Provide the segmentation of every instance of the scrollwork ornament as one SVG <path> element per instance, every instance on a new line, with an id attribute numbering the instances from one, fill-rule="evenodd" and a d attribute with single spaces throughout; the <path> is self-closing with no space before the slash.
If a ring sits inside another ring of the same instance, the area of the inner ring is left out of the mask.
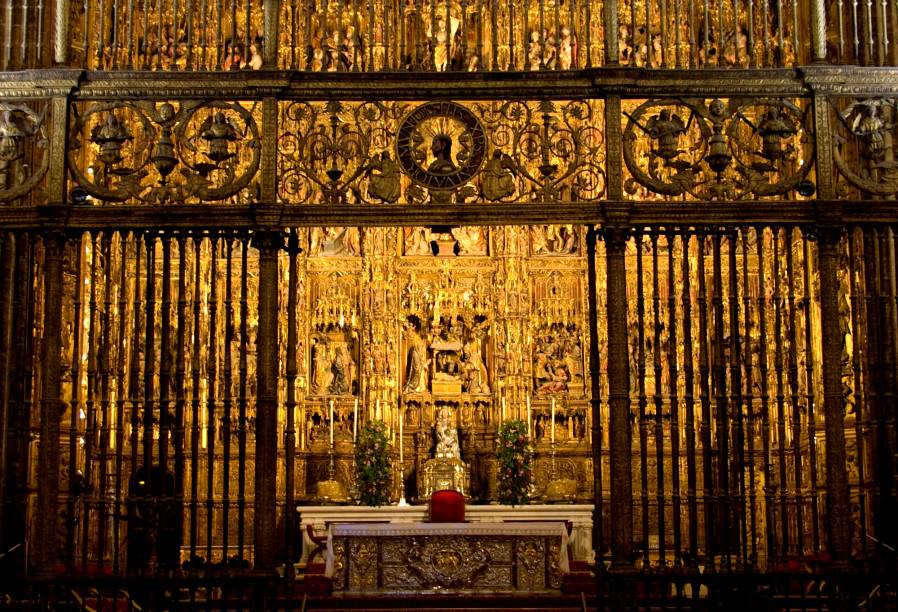
<path id="1" fill-rule="evenodd" d="M 7 202 L 23 196 L 33 189 L 46 174 L 49 166 L 48 143 L 48 135 L 44 124 L 45 114 L 39 114 L 27 105 L 17 105 L 2 103 L 0 107 L 0 202 Z M 26 149 L 29 145 L 32 152 L 30 159 L 26 159 Z"/>
<path id="2" fill-rule="evenodd" d="M 212 101 L 208 102 L 183 102 L 177 108 L 171 103 L 118 102 L 92 104 L 79 113 L 78 105 L 73 106 L 73 118 L 70 128 L 68 159 L 71 176 L 76 184 L 94 198 L 109 202 L 137 201 L 154 204 L 182 203 L 192 201 L 222 201 L 237 195 L 249 187 L 258 173 L 261 155 L 261 135 L 253 110 L 235 102 Z"/>
<path id="3" fill-rule="evenodd" d="M 885 98 L 868 98 L 851 101 L 842 111 L 835 109 L 833 158 L 840 174 L 852 185 L 864 192 L 878 196 L 890 196 L 898 193 L 898 166 L 895 134 L 898 123 L 898 100 Z"/>

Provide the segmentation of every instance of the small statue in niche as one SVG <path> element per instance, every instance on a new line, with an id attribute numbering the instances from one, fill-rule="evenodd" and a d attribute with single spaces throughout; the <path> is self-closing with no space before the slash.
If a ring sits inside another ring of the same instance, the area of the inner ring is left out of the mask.
<path id="1" fill-rule="evenodd" d="M 555 70 L 558 57 L 557 53 L 555 35 L 554 31 L 550 31 L 545 34 L 545 40 L 543 56 L 543 65 L 545 70 Z"/>
<path id="2" fill-rule="evenodd" d="M 326 70 L 330 72 L 338 71 L 341 60 L 341 38 L 338 30 L 334 30 L 330 37 L 324 39 L 322 45 L 326 58 Z"/>
<path id="3" fill-rule="evenodd" d="M 312 355 L 312 371 L 311 390 L 313 395 L 325 395 L 328 391 L 332 383 L 333 375 L 331 368 L 333 360 L 328 344 L 321 339 L 313 338 Z"/>
<path id="4" fill-rule="evenodd" d="M 406 324 L 405 337 L 407 345 L 406 376 L 406 381 L 403 391 L 407 393 L 421 393 L 427 390 L 427 360 L 425 344 L 418 332 L 414 321 L 410 320 Z"/>
<path id="5" fill-rule="evenodd" d="M 528 45 L 528 57 L 529 69 L 532 71 L 536 71 L 540 70 L 542 62 L 542 45 L 540 44 L 538 31 L 532 31 L 530 37 L 530 42 Z"/>
<path id="6" fill-rule="evenodd" d="M 488 372 L 481 355 L 481 351 L 478 339 L 472 339 L 464 346 L 462 354 L 464 362 L 463 390 L 470 394 L 488 394 L 490 391 L 488 379 Z"/>
<path id="7" fill-rule="evenodd" d="M 435 457 L 442 458 L 460 459 L 460 450 L 457 429 L 455 425 L 452 412 L 450 408 L 444 406 L 440 409 L 435 429 L 436 429 L 437 443 Z"/>
<path id="8" fill-rule="evenodd" d="M 451 233 L 457 242 L 459 247 L 459 254 L 464 255 L 481 256 L 487 254 L 487 242 L 485 230 L 480 227 L 473 226 L 471 227 L 462 227 L 452 228 Z"/>
<path id="9" fill-rule="evenodd" d="M 561 32 L 561 36 L 559 41 L 558 58 L 559 68 L 562 70 L 568 70 L 572 68 L 576 54 L 573 40 L 569 27 L 563 26 Z"/>
<path id="10" fill-rule="evenodd" d="M 388 151 L 383 151 L 379 158 L 375 157 L 368 166 L 367 174 L 369 175 L 369 180 L 367 192 L 369 197 L 380 200 L 385 203 L 394 203 L 399 200 L 401 188 L 400 181 L 400 168 L 398 163 L 394 161 Z"/>
<path id="11" fill-rule="evenodd" d="M 442 17 L 437 20 L 436 30 L 433 34 L 434 45 L 433 56 L 434 69 L 437 71 L 444 71 L 447 69 L 449 54 L 446 23 Z"/>
<path id="12" fill-rule="evenodd" d="M 431 244 L 432 236 L 431 229 L 427 227 L 415 227 L 406 229 L 405 244 L 405 255 L 432 255 L 432 249 Z"/>
<path id="13" fill-rule="evenodd" d="M 340 395 L 349 394 L 351 387 L 351 379 L 352 361 L 350 355 L 343 348 L 338 346 L 334 351 L 330 366 L 331 374 L 331 381 L 328 387 L 328 392 L 333 395 Z"/>

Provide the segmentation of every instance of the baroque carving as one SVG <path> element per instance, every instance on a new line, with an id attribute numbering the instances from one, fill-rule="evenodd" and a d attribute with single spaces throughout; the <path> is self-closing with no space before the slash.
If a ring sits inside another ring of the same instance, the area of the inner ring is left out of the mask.
<path id="1" fill-rule="evenodd" d="M 259 169 L 261 153 L 261 135 L 252 108 L 248 109 L 239 103 L 215 101 L 209 102 L 158 103 L 135 102 L 93 103 L 84 108 L 76 104 L 71 107 L 73 117 L 69 131 L 68 159 L 71 177 L 81 191 L 81 196 L 73 194 L 73 199 L 84 199 L 84 193 L 102 201 L 115 202 L 134 201 L 153 204 L 183 203 L 192 201 L 221 202 L 240 195 L 241 204 L 256 200 L 258 187 L 251 185 Z"/>
<path id="2" fill-rule="evenodd" d="M 0 202 L 7 202 L 23 196 L 33 189 L 47 173 L 49 165 L 49 140 L 45 123 L 46 114 L 37 112 L 27 104 L 16 104 L 0 103 Z"/>
<path id="3" fill-rule="evenodd" d="M 491 561 L 489 553 L 480 541 L 472 539 L 461 539 L 433 537 L 425 537 L 411 543 L 407 553 L 407 566 L 421 578 L 424 587 L 456 587 L 471 584 L 477 575 L 484 571 Z"/>
<path id="4" fill-rule="evenodd" d="M 717 98 L 706 104 L 704 100 L 692 99 L 648 100 L 624 115 L 627 120 L 623 135 L 623 156 L 631 177 L 625 182 L 625 191 L 636 196 L 645 191 L 669 197 L 689 196 L 706 200 L 728 200 L 783 195 L 796 188 L 807 176 L 813 164 L 814 149 L 810 113 L 788 100 L 761 98 L 725 102 Z"/>

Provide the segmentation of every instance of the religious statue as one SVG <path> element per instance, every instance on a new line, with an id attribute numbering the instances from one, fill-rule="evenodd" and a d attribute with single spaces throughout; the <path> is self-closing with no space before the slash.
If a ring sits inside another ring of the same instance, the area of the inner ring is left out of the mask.
<path id="1" fill-rule="evenodd" d="M 360 236 L 357 228 L 337 227 L 316 228 L 311 231 L 310 254 L 328 256 L 349 255 L 354 256 L 360 254 Z"/>
<path id="2" fill-rule="evenodd" d="M 495 201 L 512 196 L 516 190 L 513 172 L 513 163 L 510 157 L 500 151 L 495 151 L 492 158 L 485 164 L 482 176 L 482 193 L 487 200 Z"/>
<path id="3" fill-rule="evenodd" d="M 437 458 L 448 459 L 460 459 L 460 450 L 457 429 L 454 422 L 452 412 L 450 408 L 444 406 L 440 409 L 436 427 L 437 444 L 435 455 Z"/>
<path id="4" fill-rule="evenodd" d="M 686 131 L 686 125 L 678 115 L 672 114 L 670 110 L 665 108 L 661 110 L 659 114 L 650 118 L 646 125 L 645 130 L 651 138 L 657 142 L 657 147 L 653 152 L 659 157 L 667 161 L 671 160 L 679 155 L 679 136 Z"/>
<path id="5" fill-rule="evenodd" d="M 528 46 L 528 57 L 529 67 L 531 71 L 536 71 L 540 70 L 542 62 L 542 46 L 539 41 L 539 35 L 538 31 L 532 31 L 530 37 L 530 42 Z"/>
<path id="6" fill-rule="evenodd" d="M 355 26 L 349 25 L 346 29 L 340 50 L 342 67 L 347 71 L 351 71 L 355 65 L 357 44 L 357 37 L 355 33 Z"/>
<path id="7" fill-rule="evenodd" d="M 312 375 L 310 388 L 313 395 L 326 395 L 330 389 L 333 378 L 333 373 L 331 369 L 333 361 L 328 344 L 324 341 L 320 339 L 313 339 L 312 354 Z"/>
<path id="8" fill-rule="evenodd" d="M 436 26 L 436 30 L 433 34 L 434 45 L 433 56 L 434 69 L 437 71 L 445 71 L 447 67 L 449 54 L 446 23 L 443 18 L 438 18 Z"/>
<path id="9" fill-rule="evenodd" d="M 254 42 L 250 44 L 249 51 L 250 57 L 249 61 L 245 62 L 242 67 L 246 69 L 257 70 L 261 70 L 263 63 L 263 59 L 258 44 Z"/>
<path id="10" fill-rule="evenodd" d="M 886 151 L 884 134 L 888 131 L 880 115 L 878 107 L 874 104 L 869 103 L 861 105 L 861 112 L 855 119 L 852 126 L 852 130 L 861 140 L 863 144 L 861 155 L 871 162 L 879 162 L 884 156 Z"/>
<path id="11" fill-rule="evenodd" d="M 490 391 L 488 379 L 488 372 L 481 355 L 481 350 L 478 339 L 472 339 L 464 346 L 462 354 L 464 362 L 464 373 L 463 377 L 464 391 L 470 394 L 488 394 Z"/>
<path id="12" fill-rule="evenodd" d="M 368 191 L 368 196 L 391 204 L 399 200 L 401 187 L 400 182 L 400 168 L 397 162 L 392 159 L 388 151 L 383 151 L 379 158 L 375 157 L 369 165 L 367 172 L 369 176 Z"/>
<path id="13" fill-rule="evenodd" d="M 431 245 L 432 235 L 430 227 L 414 227 L 406 229 L 405 246 L 405 255 L 432 255 L 432 249 Z"/>
<path id="14" fill-rule="evenodd" d="M 330 367 L 331 373 L 331 381 L 328 387 L 328 393 L 332 395 L 342 395 L 350 393 L 351 375 L 350 371 L 352 366 L 351 358 L 344 348 L 337 346 L 334 352 Z"/>
<path id="15" fill-rule="evenodd" d="M 545 36 L 543 58 L 543 67 L 547 70 L 555 70 L 557 61 L 557 52 L 554 32 L 548 32 Z"/>
<path id="16" fill-rule="evenodd" d="M 334 30 L 330 37 L 324 39 L 322 46 L 326 56 L 326 70 L 329 72 L 337 71 L 341 61 L 341 38 L 338 31 Z"/>
<path id="17" fill-rule="evenodd" d="M 412 322 L 408 322 L 406 328 L 405 337 L 407 344 L 406 381 L 403 390 L 406 393 L 421 393 L 427 391 L 427 358 L 425 345 Z"/>
<path id="18" fill-rule="evenodd" d="M 445 134 L 438 134 L 432 139 L 431 149 L 434 159 L 430 164 L 427 171 L 436 174 L 450 174 L 456 171 L 457 169 L 451 158 L 451 151 L 452 141 L 451 137 Z"/>
<path id="19" fill-rule="evenodd" d="M 7 110 L 3 110 L 0 114 L 0 172 L 5 172 L 9 165 L 13 162 L 19 159 L 22 155 L 22 142 L 26 135 L 25 131 L 19 128 L 13 111 Z"/>
<path id="20" fill-rule="evenodd" d="M 576 56 L 572 36 L 569 28 L 565 26 L 561 31 L 561 36 L 559 42 L 558 56 L 559 68 L 562 70 L 569 70 L 573 67 L 573 62 Z"/>
<path id="21" fill-rule="evenodd" d="M 777 107 L 772 107 L 767 112 L 756 130 L 762 139 L 762 151 L 758 154 L 772 162 L 785 158 L 792 148 L 784 145 L 784 141 L 798 131 L 790 123 L 781 116 Z"/>
<path id="22" fill-rule="evenodd" d="M 98 158 L 109 167 L 123 161 L 121 149 L 126 141 L 134 139 L 124 124 L 120 122 L 114 113 L 109 113 L 102 124 L 95 126 L 91 131 L 90 141 L 99 146 Z"/>

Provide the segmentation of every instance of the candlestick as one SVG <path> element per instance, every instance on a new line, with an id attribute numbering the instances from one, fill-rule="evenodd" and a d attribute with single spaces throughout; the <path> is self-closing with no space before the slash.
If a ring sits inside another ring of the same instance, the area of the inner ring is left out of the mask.
<path id="1" fill-rule="evenodd" d="M 503 395 L 502 400 L 502 411 L 501 415 L 503 423 L 506 419 L 506 399 Z"/>
<path id="2" fill-rule="evenodd" d="M 402 468 L 403 460 L 403 451 L 404 447 L 403 442 L 403 423 L 404 419 L 402 417 L 401 410 L 400 408 L 399 423 L 399 453 L 400 469 Z"/>
<path id="3" fill-rule="evenodd" d="M 357 438 L 358 422 L 358 404 L 359 406 L 358 398 L 355 399 L 354 408 L 353 433 L 353 442 L 355 442 Z"/>
<path id="4" fill-rule="evenodd" d="M 375 412 L 375 419 L 380 419 L 380 403 L 379 398 L 376 399 Z"/>
<path id="5" fill-rule="evenodd" d="M 552 419 L 549 423 L 549 427 L 551 427 L 552 435 L 552 444 L 555 444 L 555 399 L 553 396 L 552 401 Z"/>
<path id="6" fill-rule="evenodd" d="M 330 429 L 329 433 L 330 437 L 330 445 L 333 446 L 334 444 L 334 404 L 333 400 L 329 400 L 329 415 Z"/>

